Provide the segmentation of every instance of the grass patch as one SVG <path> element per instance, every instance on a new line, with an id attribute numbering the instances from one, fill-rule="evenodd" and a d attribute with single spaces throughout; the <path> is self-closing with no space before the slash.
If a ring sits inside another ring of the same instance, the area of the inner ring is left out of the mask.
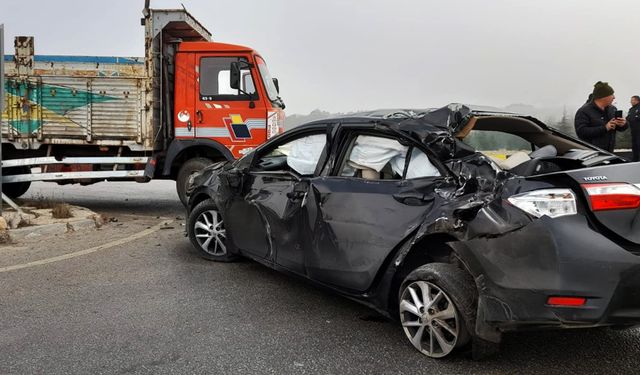
<path id="1" fill-rule="evenodd" d="M 68 204 L 64 203 L 56 203 L 52 208 L 52 217 L 56 219 L 62 219 L 74 217 L 71 211 L 71 207 Z"/>
<path id="2" fill-rule="evenodd" d="M 59 203 L 57 203 L 53 200 L 50 198 L 45 197 L 42 195 L 37 195 L 34 201 L 29 202 L 29 205 L 34 207 L 36 209 L 52 209 Z"/>

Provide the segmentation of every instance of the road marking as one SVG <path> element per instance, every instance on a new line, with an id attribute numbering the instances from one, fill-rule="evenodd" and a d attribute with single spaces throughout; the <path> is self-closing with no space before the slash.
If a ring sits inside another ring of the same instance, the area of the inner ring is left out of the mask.
<path id="1" fill-rule="evenodd" d="M 0 273 L 6 272 L 48 264 L 65 260 L 93 253 L 98 251 L 107 249 L 127 243 L 146 236 L 159 230 L 164 226 L 171 224 L 174 220 L 168 220 L 125 238 L 114 241 L 87 249 L 75 252 L 54 257 L 26 263 L 10 266 L 0 268 Z"/>

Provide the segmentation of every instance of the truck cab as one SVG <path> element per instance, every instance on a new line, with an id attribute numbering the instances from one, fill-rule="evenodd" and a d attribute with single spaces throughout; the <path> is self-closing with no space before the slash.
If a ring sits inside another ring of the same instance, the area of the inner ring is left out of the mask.
<path id="1" fill-rule="evenodd" d="M 236 159 L 283 130 L 284 118 L 284 104 L 278 93 L 277 81 L 273 80 L 263 58 L 250 48 L 237 45 L 212 42 L 185 42 L 180 44 L 176 58 L 174 112 L 175 140 L 210 139 L 224 145 Z"/>

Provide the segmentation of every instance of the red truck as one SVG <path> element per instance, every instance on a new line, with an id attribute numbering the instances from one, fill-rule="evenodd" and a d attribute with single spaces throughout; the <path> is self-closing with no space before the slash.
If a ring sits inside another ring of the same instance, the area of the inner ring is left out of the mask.
<path id="1" fill-rule="evenodd" d="M 60 184 L 73 183 L 89 184 L 101 181 L 126 180 L 145 182 L 155 179 L 174 179 L 180 199 L 186 203 L 185 190 L 188 179 L 192 173 L 215 161 L 237 158 L 284 130 L 284 104 L 279 95 L 278 81 L 271 77 L 264 59 L 252 48 L 211 41 L 211 34 L 184 9 L 170 10 L 144 8 L 142 22 L 145 28 L 145 58 L 34 55 L 33 37 L 15 37 L 15 55 L 5 57 L 5 109 L 2 116 L 3 193 L 16 198 L 25 193 L 32 181 L 53 181 Z"/>

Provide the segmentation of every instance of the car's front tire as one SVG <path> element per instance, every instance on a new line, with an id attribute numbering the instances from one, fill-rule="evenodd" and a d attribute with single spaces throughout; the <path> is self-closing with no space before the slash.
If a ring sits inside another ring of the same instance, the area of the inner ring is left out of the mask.
<path id="1" fill-rule="evenodd" d="M 404 331 L 411 344 L 420 352 L 431 358 L 443 358 L 469 343 L 471 338 L 470 331 L 474 327 L 468 327 L 475 321 L 476 307 L 476 287 L 472 278 L 468 273 L 452 264 L 438 263 L 433 263 L 421 266 L 410 273 L 403 282 L 399 294 L 399 304 L 400 320 Z"/>
<path id="2" fill-rule="evenodd" d="M 187 221 L 188 236 L 192 244 L 203 258 L 220 262 L 229 262 L 237 260 L 237 256 L 229 253 L 229 248 L 223 219 L 215 203 L 212 199 L 207 199 L 196 205 L 191 211 Z"/>

